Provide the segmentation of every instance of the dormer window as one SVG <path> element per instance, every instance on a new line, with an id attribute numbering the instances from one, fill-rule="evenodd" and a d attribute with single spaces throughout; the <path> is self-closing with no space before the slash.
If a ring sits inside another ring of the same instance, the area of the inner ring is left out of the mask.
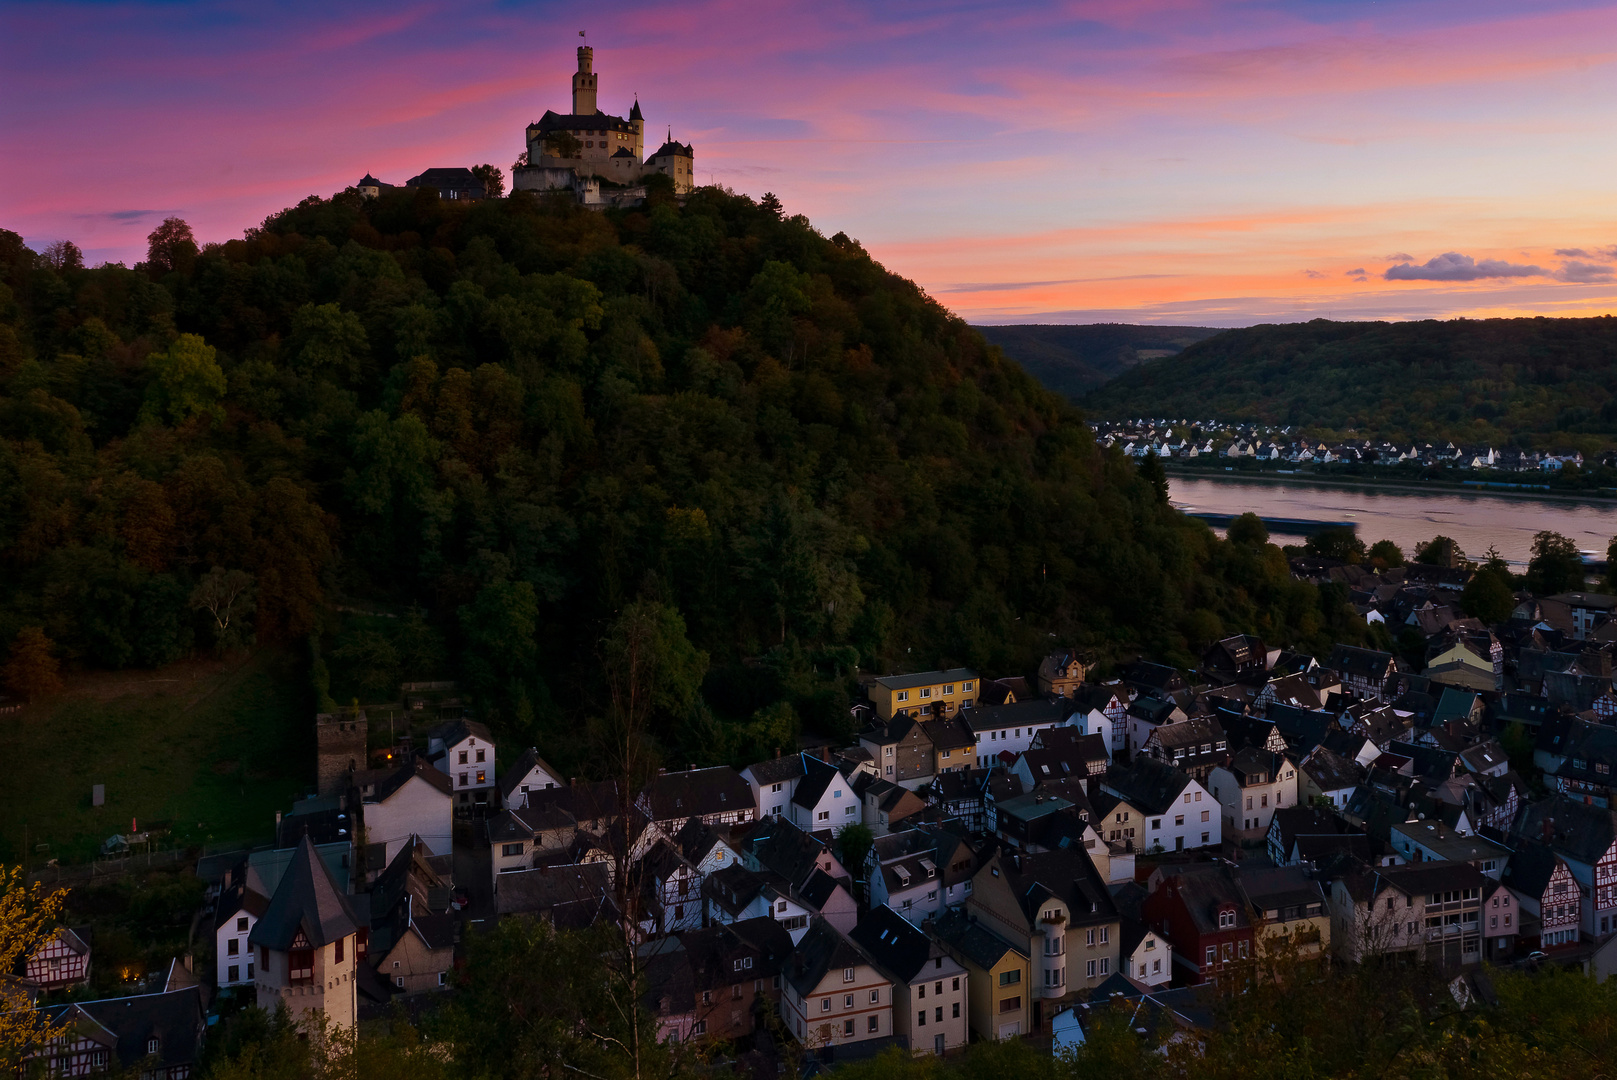
<path id="1" fill-rule="evenodd" d="M 1220 912 L 1218 918 L 1218 924 L 1220 928 L 1229 928 L 1235 926 L 1236 917 L 1233 909 L 1227 909 Z"/>
<path id="2" fill-rule="evenodd" d="M 148 1056 L 158 1054 L 160 1050 L 160 1040 L 155 1037 L 148 1039 L 146 1045 L 146 1052 Z"/>

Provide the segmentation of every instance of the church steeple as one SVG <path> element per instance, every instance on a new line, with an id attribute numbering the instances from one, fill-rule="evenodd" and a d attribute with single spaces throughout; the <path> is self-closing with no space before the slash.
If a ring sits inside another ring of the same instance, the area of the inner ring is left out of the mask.
<path id="1" fill-rule="evenodd" d="M 643 122 L 643 116 L 636 96 L 628 118 L 632 122 Z"/>

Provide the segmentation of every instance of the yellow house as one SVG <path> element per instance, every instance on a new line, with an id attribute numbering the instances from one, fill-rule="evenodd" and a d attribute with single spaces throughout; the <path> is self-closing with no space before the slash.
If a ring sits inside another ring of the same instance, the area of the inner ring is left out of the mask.
<path id="1" fill-rule="evenodd" d="M 946 670 L 875 678 L 866 690 L 879 718 L 886 722 L 901 713 L 913 716 L 926 715 L 948 716 L 975 702 L 979 693 L 979 678 L 971 669 L 958 668 Z"/>
<path id="2" fill-rule="evenodd" d="M 946 719 L 942 718 L 924 721 L 919 725 L 923 733 L 932 744 L 934 755 L 934 773 L 952 772 L 970 768 L 976 761 L 976 737 L 968 723 L 957 715 Z"/>
<path id="3" fill-rule="evenodd" d="M 1422 675 L 1437 683 L 1479 691 L 1494 691 L 1502 689 L 1502 677 L 1497 673 L 1492 658 L 1479 655 L 1466 641 L 1460 640 L 1432 658 Z"/>
<path id="4" fill-rule="evenodd" d="M 984 922 L 972 918 L 964 911 L 955 909 L 934 924 L 931 935 L 967 970 L 968 1015 L 970 1028 L 980 1039 L 1012 1038 L 1028 1032 L 1032 965 L 1026 952 L 997 934 Z"/>

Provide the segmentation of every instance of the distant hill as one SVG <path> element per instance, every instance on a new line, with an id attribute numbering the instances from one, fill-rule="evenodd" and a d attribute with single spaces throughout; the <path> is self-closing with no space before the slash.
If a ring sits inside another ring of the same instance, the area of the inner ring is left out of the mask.
<path id="1" fill-rule="evenodd" d="M 1301 426 L 1323 433 L 1355 431 L 1367 437 L 1552 448 L 1565 445 L 1588 451 L 1617 445 L 1617 319 L 1602 317 L 1581 319 L 1532 318 L 1391 323 L 1318 321 L 1230 330 L 1170 356 L 1134 368 L 1087 395 L 1081 404 L 1097 416 L 1178 416 Z"/>
<path id="2" fill-rule="evenodd" d="M 1177 326 L 1154 326 L 1106 323 L 1085 325 L 1030 324 L 976 327 L 991 344 L 1000 346 L 1007 357 L 1015 361 L 1049 389 L 1074 399 L 1146 361 L 1175 354 L 1192 344 L 1223 332 L 1216 328 Z"/>

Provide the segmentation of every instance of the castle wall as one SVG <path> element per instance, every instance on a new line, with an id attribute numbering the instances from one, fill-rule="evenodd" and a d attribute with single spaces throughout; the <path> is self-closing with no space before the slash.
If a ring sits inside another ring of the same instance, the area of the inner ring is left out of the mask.
<path id="1" fill-rule="evenodd" d="M 317 792 L 320 797 L 340 796 L 348 790 L 350 769 L 363 769 L 367 767 L 367 743 L 368 723 L 364 711 L 353 713 L 321 714 L 316 717 L 317 731 Z"/>

